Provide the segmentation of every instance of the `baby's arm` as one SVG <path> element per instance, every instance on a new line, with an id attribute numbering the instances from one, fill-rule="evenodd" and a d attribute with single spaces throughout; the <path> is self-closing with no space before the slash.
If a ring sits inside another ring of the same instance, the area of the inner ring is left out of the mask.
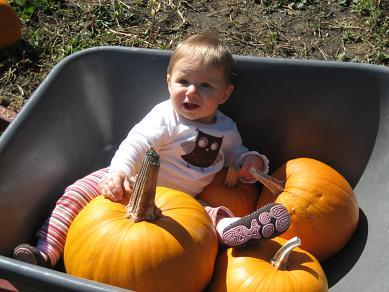
<path id="1" fill-rule="evenodd" d="M 137 172 L 139 171 L 145 154 L 151 146 L 157 151 L 170 140 L 170 136 L 167 124 L 165 120 L 166 115 L 164 110 L 158 109 L 156 107 L 137 124 L 130 131 L 127 137 L 120 145 L 111 162 L 109 173 L 100 185 L 103 193 L 106 197 L 115 202 L 122 200 L 125 193 L 128 197 L 132 193 L 132 189 Z"/>
<path id="2" fill-rule="evenodd" d="M 227 148 L 230 147 L 227 153 L 226 165 L 236 164 L 240 166 L 239 178 L 242 182 L 249 183 L 255 183 L 256 179 L 251 175 L 250 171 L 249 171 L 251 167 L 255 168 L 259 172 L 263 172 L 261 173 L 267 174 L 269 169 L 269 161 L 266 156 L 261 154 L 256 151 L 249 151 L 249 149 L 242 144 L 242 140 L 238 130 L 235 123 L 234 123 L 228 140 L 232 144 L 228 144 Z"/>
<path id="3" fill-rule="evenodd" d="M 267 172 L 268 167 L 267 164 L 268 163 L 266 160 L 266 165 L 263 157 L 259 155 L 252 154 L 248 154 L 243 157 L 241 161 L 241 165 L 242 165 L 239 173 L 239 177 L 242 182 L 251 183 L 255 182 L 256 180 L 251 174 L 249 170 L 253 166 L 257 171 L 262 172 Z"/>
<path id="4" fill-rule="evenodd" d="M 141 163 L 142 158 L 150 146 L 144 141 L 144 138 L 135 131 L 130 131 L 130 132 L 126 139 L 121 143 L 112 160 L 109 168 L 109 172 L 105 178 L 100 184 L 101 191 L 104 196 L 114 202 L 120 202 L 127 194 L 127 197 L 131 196 L 133 183 L 131 180 L 136 174 Z"/>

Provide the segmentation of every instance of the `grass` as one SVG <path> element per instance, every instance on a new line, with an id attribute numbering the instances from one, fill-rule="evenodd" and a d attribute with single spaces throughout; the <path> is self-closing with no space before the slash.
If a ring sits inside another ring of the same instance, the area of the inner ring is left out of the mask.
<path id="1" fill-rule="evenodd" d="M 360 0 L 356 1 L 345 0 L 327 1 L 301 0 L 297 1 L 272 0 L 253 1 L 223 0 L 216 1 L 204 0 L 195 1 L 175 0 L 79 0 L 9 0 L 11 5 L 23 21 L 23 39 L 12 47 L 0 50 L 0 104 L 17 112 L 55 64 L 65 57 L 83 49 L 97 46 L 114 45 L 166 49 L 172 49 L 183 38 L 199 31 L 210 30 L 218 32 L 236 54 L 289 58 L 318 59 L 352 62 L 360 62 L 383 65 L 389 65 L 388 37 L 389 27 L 387 1 Z"/>

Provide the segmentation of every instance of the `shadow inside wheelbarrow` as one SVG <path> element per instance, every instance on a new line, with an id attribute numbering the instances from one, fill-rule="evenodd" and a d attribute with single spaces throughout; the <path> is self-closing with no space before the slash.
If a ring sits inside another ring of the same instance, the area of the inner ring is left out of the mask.
<path id="1" fill-rule="evenodd" d="M 357 195 L 360 207 L 360 218 L 357 230 L 345 248 L 323 264 L 332 291 L 384 291 L 389 290 L 389 282 L 385 280 L 389 273 L 388 231 L 389 189 L 387 176 L 389 169 L 389 68 L 362 64 L 292 60 L 236 56 L 235 93 L 221 109 L 236 120 L 246 146 L 266 154 L 270 158 L 272 171 L 289 159 L 300 157 L 312 157 L 328 164 L 340 172 L 350 183 Z M 90 289 L 112 291 L 115 287 L 73 277 L 59 271 L 30 266 L 9 258 L 14 247 L 19 243 L 32 241 L 35 233 L 46 218 L 65 187 L 77 179 L 108 164 L 117 146 L 126 135 L 130 127 L 138 121 L 157 103 L 168 98 L 165 75 L 170 52 L 166 51 L 115 47 L 100 47 L 86 50 L 68 57 L 55 67 L 0 138 L 0 228 L 2 236 L 0 243 L 0 277 L 8 280 L 21 290 L 25 288 L 29 291 L 57 290 L 62 291 L 86 291 Z"/>
<path id="2" fill-rule="evenodd" d="M 359 208 L 359 223 L 357 228 L 353 235 L 347 244 L 339 253 L 332 257 L 322 263 L 322 265 L 327 277 L 329 287 L 332 287 L 346 275 L 352 268 L 356 263 L 364 250 L 368 235 L 368 223 L 367 218 L 363 211 Z"/>

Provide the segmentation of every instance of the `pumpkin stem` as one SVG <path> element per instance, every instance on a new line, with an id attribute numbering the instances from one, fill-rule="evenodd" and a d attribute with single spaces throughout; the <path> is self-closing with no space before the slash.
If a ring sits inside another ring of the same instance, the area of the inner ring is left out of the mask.
<path id="1" fill-rule="evenodd" d="M 272 192 L 273 195 L 277 195 L 284 191 L 284 189 L 285 183 L 282 181 L 270 176 L 257 171 L 256 170 L 255 168 L 251 167 L 249 170 L 251 174 L 252 175 L 261 183 Z"/>
<path id="2" fill-rule="evenodd" d="M 151 147 L 146 153 L 134 185 L 134 190 L 127 206 L 127 218 L 130 218 L 133 222 L 144 221 L 154 221 L 161 215 L 161 211 L 155 204 L 155 197 L 158 174 L 160 162 L 160 158 L 157 152 Z"/>
<path id="3" fill-rule="evenodd" d="M 293 249 L 301 245 L 301 241 L 299 237 L 296 236 L 286 242 L 277 252 L 273 258 L 271 260 L 271 264 L 278 270 L 283 270 L 287 267 L 288 261 L 289 256 Z"/>
<path id="4" fill-rule="evenodd" d="M 229 187 L 234 187 L 238 184 L 240 167 L 236 164 L 231 164 L 228 169 L 226 177 L 224 183 L 226 185 Z"/>

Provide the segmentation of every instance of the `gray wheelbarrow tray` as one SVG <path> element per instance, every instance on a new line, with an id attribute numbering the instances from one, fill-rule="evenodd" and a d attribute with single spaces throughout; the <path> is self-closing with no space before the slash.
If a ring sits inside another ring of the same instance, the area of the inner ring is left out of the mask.
<path id="1" fill-rule="evenodd" d="M 234 78 L 235 91 L 222 110 L 236 120 L 244 141 L 249 148 L 258 150 L 269 156 L 272 171 L 289 159 L 300 157 L 311 157 L 327 163 L 344 175 L 354 189 L 360 203 L 360 220 L 357 230 L 345 248 L 323 264 L 329 281 L 330 291 L 389 291 L 389 248 L 389 144 L 389 71 L 387 67 L 361 64 L 294 60 L 236 56 L 237 66 Z M 53 270 L 32 266 L 10 259 L 13 248 L 20 243 L 33 241 L 35 233 L 46 218 L 66 186 L 85 175 L 108 164 L 115 150 L 130 128 L 137 122 L 157 103 L 167 98 L 166 69 L 171 51 L 115 47 L 100 47 L 82 51 L 66 58 L 57 65 L 39 87 L 22 110 L 0 138 L 0 279 L 6 279 L 23 291 L 83 291 L 94 290 L 111 291 L 114 287 L 66 275 L 60 266 Z"/>

